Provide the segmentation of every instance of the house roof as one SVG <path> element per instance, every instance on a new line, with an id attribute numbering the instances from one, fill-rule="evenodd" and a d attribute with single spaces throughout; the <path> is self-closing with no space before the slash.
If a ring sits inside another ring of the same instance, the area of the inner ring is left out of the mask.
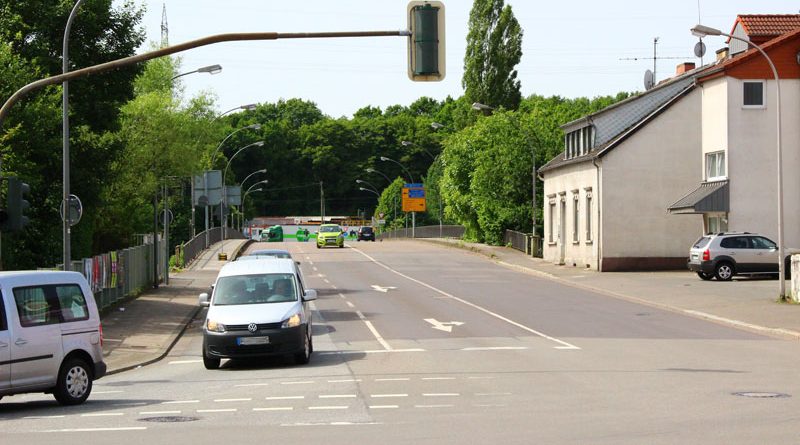
<path id="1" fill-rule="evenodd" d="M 564 166 L 589 161 L 603 155 L 613 148 L 670 106 L 694 88 L 697 76 L 711 67 L 707 66 L 689 71 L 679 76 L 663 81 L 653 88 L 647 91 L 612 105 L 592 114 L 579 118 L 561 126 L 565 132 L 587 125 L 595 125 L 595 146 L 586 154 L 566 159 L 563 151 L 537 170 L 542 173 Z"/>
<path id="2" fill-rule="evenodd" d="M 751 61 L 755 58 L 761 58 L 760 52 L 756 48 L 752 48 L 734 57 L 730 58 L 721 63 L 715 65 L 697 77 L 699 83 L 724 75 L 727 70 Z M 800 39 L 800 28 L 796 28 L 791 31 L 781 35 L 760 45 L 762 49 L 766 52 L 783 45 Z M 776 67 L 782 79 L 788 77 L 787 69 L 791 69 L 796 70 L 797 65 L 792 58 L 792 63 L 787 66 L 776 61 Z M 772 78 L 771 70 L 768 77 Z M 761 60 L 765 65 L 766 61 Z M 796 75 L 791 77 L 797 77 Z"/>
<path id="3" fill-rule="evenodd" d="M 738 24 L 741 24 L 744 31 L 753 43 L 763 43 L 773 38 L 795 30 L 800 28 L 800 14 L 743 14 L 738 15 L 732 29 L 731 35 Z"/>
<path id="4" fill-rule="evenodd" d="M 699 187 L 668 207 L 668 212 L 676 214 L 692 214 L 708 212 L 725 212 L 729 211 L 729 195 L 728 180 L 723 181 L 709 182 L 703 182 Z"/>

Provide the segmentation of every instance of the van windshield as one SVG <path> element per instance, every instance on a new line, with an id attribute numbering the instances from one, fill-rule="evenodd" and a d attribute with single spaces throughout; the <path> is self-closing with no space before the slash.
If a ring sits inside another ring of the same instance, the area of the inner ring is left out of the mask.
<path id="1" fill-rule="evenodd" d="M 297 301 L 297 294 L 293 274 L 255 274 L 251 275 L 229 276 L 219 278 L 214 290 L 213 305 L 231 305 L 277 303 Z"/>

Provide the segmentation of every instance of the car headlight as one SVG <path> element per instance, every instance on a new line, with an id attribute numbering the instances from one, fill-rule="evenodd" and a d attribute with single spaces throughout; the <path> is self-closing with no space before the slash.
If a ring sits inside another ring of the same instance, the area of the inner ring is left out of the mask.
<path id="1" fill-rule="evenodd" d="M 215 332 L 224 333 L 225 331 L 225 325 L 221 323 L 219 323 L 213 320 L 209 319 L 207 322 L 206 327 L 208 331 Z"/>
<path id="2" fill-rule="evenodd" d="M 284 328 L 290 328 L 299 326 L 301 323 L 301 319 L 299 314 L 295 314 L 288 318 L 289 319 L 284 320 L 281 327 Z"/>

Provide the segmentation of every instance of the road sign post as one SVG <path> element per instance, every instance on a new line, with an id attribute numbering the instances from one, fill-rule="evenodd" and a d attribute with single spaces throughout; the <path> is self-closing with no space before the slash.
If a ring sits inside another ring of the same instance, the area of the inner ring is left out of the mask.
<path id="1" fill-rule="evenodd" d="M 405 183 L 402 192 L 402 208 L 404 212 L 412 212 L 412 238 L 415 238 L 415 216 L 416 212 L 426 212 L 426 206 L 425 189 L 422 183 Z"/>

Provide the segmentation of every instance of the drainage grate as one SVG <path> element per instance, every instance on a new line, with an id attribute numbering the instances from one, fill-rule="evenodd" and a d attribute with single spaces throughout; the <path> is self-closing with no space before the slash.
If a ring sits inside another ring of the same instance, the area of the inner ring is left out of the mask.
<path id="1" fill-rule="evenodd" d="M 784 393 L 768 392 L 734 392 L 733 395 L 751 398 L 788 398 L 792 396 Z"/>
<path id="2" fill-rule="evenodd" d="M 190 422 L 200 420 L 196 417 L 180 416 L 159 416 L 157 417 L 150 417 L 138 419 L 140 421 L 148 422 L 165 423 Z"/>

